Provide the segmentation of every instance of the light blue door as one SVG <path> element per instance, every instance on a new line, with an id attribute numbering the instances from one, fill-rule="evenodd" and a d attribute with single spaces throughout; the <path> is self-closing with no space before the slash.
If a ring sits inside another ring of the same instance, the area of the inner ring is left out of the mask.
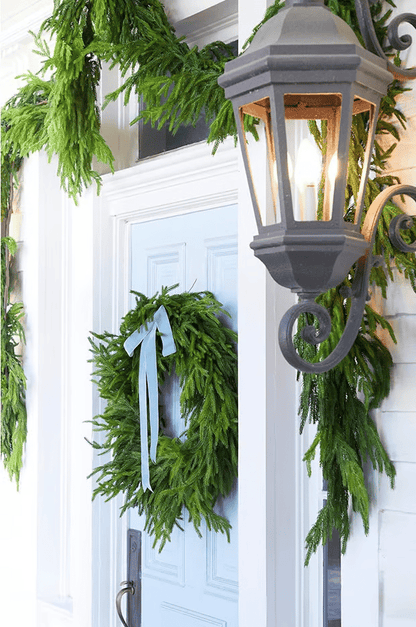
<path id="1" fill-rule="evenodd" d="M 227 517 L 232 524 L 231 543 L 224 536 L 205 529 L 202 539 L 198 538 L 191 523 L 184 518 L 184 531 L 177 529 L 172 533 L 172 541 L 166 545 L 161 553 L 152 548 L 153 538 L 143 533 L 142 585 L 142 627 L 238 627 L 237 491 L 235 486 L 232 494 L 216 505 L 218 512 Z M 210 290 L 232 315 L 230 326 L 237 331 L 237 206 L 229 206 L 136 224 L 132 228 L 131 253 L 131 288 L 151 296 L 165 286 L 180 284 L 176 292 Z M 169 423 L 167 428 L 170 435 L 179 436 L 185 428 L 179 412 L 179 388 L 178 381 L 174 378 L 167 383 L 161 401 L 165 405 Z M 133 509 L 130 513 L 129 527 L 143 530 L 144 522 Z"/>

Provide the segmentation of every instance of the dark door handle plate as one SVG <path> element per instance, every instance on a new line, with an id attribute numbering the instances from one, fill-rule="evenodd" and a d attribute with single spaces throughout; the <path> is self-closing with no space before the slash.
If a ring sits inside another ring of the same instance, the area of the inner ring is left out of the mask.
<path id="1" fill-rule="evenodd" d="M 125 586 L 118 593 L 116 597 L 116 610 L 123 627 L 141 627 L 141 532 L 133 529 L 129 529 L 127 537 L 127 581 L 123 581 L 119 586 Z M 127 602 L 127 623 L 122 614 L 121 604 L 123 595 L 128 593 Z"/>

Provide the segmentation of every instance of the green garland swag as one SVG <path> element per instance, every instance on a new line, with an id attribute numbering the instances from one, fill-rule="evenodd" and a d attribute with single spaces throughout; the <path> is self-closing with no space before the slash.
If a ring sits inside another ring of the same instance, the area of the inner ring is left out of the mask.
<path id="1" fill-rule="evenodd" d="M 194 124 L 202 114 L 210 125 L 209 140 L 215 147 L 228 136 L 236 136 L 236 126 L 231 106 L 217 82 L 226 62 L 234 57 L 231 48 L 222 42 L 214 42 L 199 50 L 177 37 L 160 0 L 62 0 L 56 2 L 53 14 L 44 24 L 40 32 L 55 35 L 56 44 L 52 54 L 39 34 L 36 42 L 50 76 L 27 74 L 26 83 L 4 108 L 2 119 L 2 183 L 9 163 L 18 164 L 23 157 L 42 148 L 59 157 L 58 173 L 63 186 L 74 199 L 94 180 L 100 185 L 100 178 L 92 168 L 93 155 L 111 167 L 114 159 L 99 132 L 100 121 L 96 97 L 101 59 L 119 66 L 124 76 L 131 75 L 117 91 L 107 96 L 107 101 L 114 100 L 124 91 L 126 100 L 135 92 L 147 105 L 139 117 L 159 127 L 167 124 L 173 133 L 183 124 Z M 386 328 L 394 340 L 393 331 L 385 319 L 367 306 L 360 333 L 351 352 L 335 370 L 321 375 L 301 374 L 302 387 L 300 407 L 301 431 L 308 420 L 317 423 L 317 438 L 305 456 L 308 466 L 318 450 L 323 474 L 329 484 L 327 501 L 306 539 L 306 564 L 320 543 L 325 543 L 335 527 L 339 531 L 344 552 L 349 534 L 348 504 L 360 514 L 367 532 L 369 499 L 365 483 L 364 464 L 369 458 L 375 469 L 386 472 L 393 483 L 394 469 L 383 447 L 369 412 L 380 404 L 389 392 L 392 362 L 390 354 L 377 337 L 377 327 Z M 365 201 L 366 208 L 384 187 L 399 182 L 398 178 L 385 173 L 388 160 L 400 138 L 399 126 L 405 127 L 405 117 L 397 106 L 397 98 L 407 89 L 394 79 L 381 103 L 376 136 L 390 140 L 390 146 L 376 141 Z M 402 273 L 416 291 L 416 255 L 393 250 L 388 237 L 388 224 L 401 210 L 391 202 L 385 209 L 380 221 L 374 251 L 384 259 L 385 265 L 372 269 L 371 280 L 385 298 L 388 280 L 393 278 L 393 267 Z M 346 218 L 353 213 L 358 191 L 362 159 L 368 133 L 368 116 L 355 116 L 350 150 L 352 155 L 345 198 Z M 337 288 L 321 296 L 318 300 L 332 311 L 333 331 L 329 339 L 316 348 L 299 342 L 299 348 L 305 358 L 321 360 L 344 330 L 348 307 Z M 353 0 L 327 0 L 328 7 L 352 27 L 361 41 Z M 380 1 L 372 4 L 371 11 L 378 39 L 385 50 L 386 23 L 392 13 Z M 276 0 L 254 32 L 285 5 Z M 319 129 L 315 129 L 315 138 L 319 146 Z M 349 286 L 354 272 L 344 281 Z M 256 136 L 254 120 L 250 131 Z M 407 235 L 414 239 L 415 231 Z"/>
<path id="2" fill-rule="evenodd" d="M 169 538 L 175 525 L 179 526 L 185 506 L 198 535 L 203 518 L 208 528 L 229 534 L 230 522 L 213 510 L 219 494 L 225 496 L 231 491 L 237 472 L 237 400 L 237 376 L 236 333 L 223 324 L 218 317 L 226 314 L 221 305 L 210 292 L 169 294 L 170 288 L 163 288 L 161 293 L 150 298 L 136 292 L 136 306 L 123 319 L 118 336 L 108 333 L 94 334 L 94 340 L 90 339 L 93 355 L 94 373 L 101 397 L 108 402 L 103 414 L 93 419 L 94 430 L 105 432 L 104 443 L 93 442 L 93 446 L 103 454 L 110 453 L 110 459 L 94 470 L 98 482 L 92 496 L 103 495 L 107 500 L 124 493 L 125 501 L 121 513 L 133 507 L 146 516 L 145 529 L 154 536 L 155 544 L 160 540 L 160 551 Z M 150 319 L 162 304 L 166 309 L 177 351 L 172 355 L 163 358 L 160 337 L 157 341 L 157 362 L 158 382 L 161 389 L 168 376 L 174 373 L 178 376 L 181 388 L 180 401 L 181 413 L 187 424 L 186 440 L 181 437 L 169 438 L 160 428 L 156 463 L 150 462 L 150 478 L 153 491 L 143 491 L 141 484 L 140 426 L 138 379 L 140 350 L 136 349 L 132 358 L 128 356 L 123 346 L 125 340 Z"/>
<path id="3" fill-rule="evenodd" d="M 13 259 L 17 252 L 17 243 L 9 234 L 10 222 L 13 210 L 14 198 L 14 191 L 18 186 L 18 178 L 17 174 L 21 164 L 21 158 L 11 159 L 9 154 L 2 153 L 1 208 L 1 360 L 1 407 L 0 430 L 0 457 L 11 480 L 15 479 L 18 490 L 21 470 L 23 463 L 23 453 L 27 434 L 26 389 L 26 378 L 22 363 L 22 357 L 18 353 L 18 347 L 25 343 L 25 335 L 22 320 L 24 313 L 23 303 L 14 301 L 13 290 L 16 279 L 16 274 L 13 270 Z"/>
<path id="4" fill-rule="evenodd" d="M 18 488 L 23 459 L 23 453 L 27 432 L 27 416 L 25 400 L 26 390 L 26 377 L 22 365 L 22 361 L 16 350 L 19 345 L 24 343 L 25 338 L 24 329 L 21 321 L 24 314 L 23 303 L 10 301 L 10 266 L 11 258 L 17 253 L 17 245 L 14 239 L 9 236 L 1 237 L 1 400 L 0 441 L 0 454 L 3 464 L 9 475 L 10 479 L 15 479 Z"/>

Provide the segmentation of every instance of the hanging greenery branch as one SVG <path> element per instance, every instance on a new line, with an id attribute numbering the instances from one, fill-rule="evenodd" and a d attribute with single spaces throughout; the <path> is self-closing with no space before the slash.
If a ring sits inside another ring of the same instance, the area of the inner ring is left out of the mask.
<path id="1" fill-rule="evenodd" d="M 392 362 L 390 353 L 377 336 L 378 328 L 386 329 L 395 343 L 394 333 L 388 321 L 367 305 L 358 336 L 349 354 L 338 366 L 329 372 L 317 375 L 301 373 L 302 387 L 300 403 L 301 433 L 308 420 L 317 425 L 316 437 L 304 457 L 310 475 L 312 461 L 319 452 L 319 461 L 327 488 L 326 502 L 306 538 L 306 566 L 320 543 L 325 544 L 335 528 L 340 535 L 342 552 L 345 553 L 350 530 L 349 506 L 361 516 L 365 533 L 369 531 L 369 498 L 365 483 L 364 464 L 369 460 L 376 471 L 385 472 L 394 486 L 395 470 L 382 444 L 371 414 L 389 394 Z M 371 283 L 379 288 L 386 299 L 388 278 L 393 279 L 393 266 L 403 273 L 416 292 L 416 256 L 393 249 L 388 236 L 388 227 L 392 218 L 403 212 L 391 202 L 385 209 L 380 220 L 373 253 L 383 261 L 371 270 Z M 354 268 L 343 286 L 322 295 L 316 300 L 331 313 L 333 328 L 329 339 L 316 348 L 298 339 L 299 350 L 308 361 L 320 361 L 332 352 L 343 332 L 348 316 L 348 306 L 342 291 L 351 286 L 354 275 Z M 368 114 L 354 116 L 350 149 L 351 157 L 346 190 L 346 218 L 353 219 L 361 175 L 361 169 L 369 128 Z M 399 142 L 400 136 L 393 119 L 405 128 L 405 116 L 396 106 L 397 97 L 406 89 L 395 79 L 381 103 L 376 132 L 378 137 L 389 136 Z M 398 178 L 385 173 L 388 160 L 397 144 L 384 148 L 376 139 L 372 167 L 372 175 L 367 185 L 365 208 L 369 207 L 378 194 L 386 187 L 399 182 Z M 357 35 L 361 37 L 355 18 L 354 3 L 331 1 L 328 6 L 353 27 Z M 373 21 L 380 40 L 384 41 L 386 30 L 385 24 L 391 12 L 383 14 L 379 3 L 372 7 Z M 311 128 L 318 146 L 322 147 L 322 140 L 317 125 L 312 124 Z M 414 230 L 406 236 L 411 240 L 416 236 Z M 304 316 L 302 326 L 307 322 Z"/>
<path id="2" fill-rule="evenodd" d="M 318 375 L 302 373 L 302 388 L 300 400 L 301 433 L 308 420 L 316 425 L 316 437 L 304 457 L 310 476 L 312 463 L 319 450 L 319 461 L 327 488 L 326 502 L 306 538 L 306 565 L 320 543 L 324 544 L 332 535 L 333 529 L 338 529 L 344 553 L 350 531 L 349 505 L 361 515 L 365 532 L 369 530 L 369 498 L 365 483 L 363 464 L 369 460 L 374 469 L 387 474 L 393 488 L 395 471 L 382 444 L 370 412 L 378 406 L 388 396 L 390 388 L 390 372 L 393 365 L 390 353 L 377 336 L 378 327 L 386 329 L 395 342 L 393 330 L 388 322 L 367 305 L 359 334 L 348 356 L 334 370 Z M 317 348 L 298 340 L 301 353 L 310 361 L 319 361 L 332 351 L 341 336 L 348 314 L 346 302 L 339 290 L 335 289 L 320 297 L 319 302 L 330 310 L 334 323 L 330 338 Z"/>
<path id="3" fill-rule="evenodd" d="M 100 77 L 99 60 L 87 50 L 90 39 L 89 21 L 84 18 L 76 29 L 70 25 L 57 38 L 53 56 L 41 35 L 49 29 L 54 34 L 54 28 L 45 22 L 42 33 L 35 37 L 36 52 L 43 57 L 43 67 L 39 74 L 28 73 L 21 77 L 26 81 L 14 97 L 10 99 L 2 109 L 2 152 L 11 156 L 25 157 L 44 148 L 50 160 L 56 154 L 58 158 L 58 175 L 63 189 L 75 200 L 94 180 L 99 188 L 101 179 L 92 167 L 93 156 L 112 168 L 113 156 L 100 133 L 100 118 L 96 92 Z M 51 76 L 47 81 L 45 75 Z"/>
<path id="4" fill-rule="evenodd" d="M 107 96 L 107 102 L 114 100 L 123 92 L 126 104 L 133 91 L 145 104 L 145 108 L 133 123 L 140 119 L 160 128 L 166 124 L 174 134 L 181 125 L 195 125 L 202 114 L 211 126 L 209 140 L 217 144 L 231 134 L 236 136 L 236 128 L 231 105 L 225 99 L 223 90 L 218 88 L 217 79 L 223 72 L 225 63 L 235 56 L 231 47 L 222 42 L 213 42 L 199 50 L 196 46 L 190 48 L 183 38 L 178 38 L 167 18 L 162 4 L 157 1 L 151 2 L 142 2 L 134 14 L 128 11 L 128 19 L 131 19 L 131 28 L 121 41 L 109 48 L 106 58 L 119 66 L 123 77 L 132 70 L 131 75 L 120 88 Z M 123 6 L 129 6 L 131 2 L 127 0 Z"/>
<path id="5" fill-rule="evenodd" d="M 26 440 L 27 430 L 27 420 L 25 400 L 26 380 L 20 356 L 15 352 L 18 345 L 23 344 L 25 339 L 23 326 L 21 320 L 24 314 L 22 302 L 12 303 L 10 299 L 11 288 L 10 281 L 10 258 L 16 254 L 17 244 L 13 238 L 6 236 L 1 238 L 1 412 L 0 435 L 0 456 L 11 479 L 15 479 L 18 488 L 23 459 L 23 451 Z"/>
<path id="6" fill-rule="evenodd" d="M 171 288 L 164 288 L 161 293 L 149 298 L 136 292 L 136 306 L 123 319 L 118 335 L 107 333 L 95 335 L 91 343 L 96 381 L 101 397 L 108 402 L 103 414 L 93 419 L 95 430 L 105 432 L 104 444 L 92 444 L 101 454 L 110 453 L 109 460 L 94 470 L 98 484 L 93 493 L 110 499 L 121 493 L 126 497 L 121 513 L 132 506 L 146 516 L 145 530 L 153 535 L 155 544 L 160 541 L 160 551 L 170 538 L 174 525 L 181 526 L 184 506 L 198 535 L 203 519 L 209 529 L 229 534 L 230 523 L 213 510 L 219 495 L 226 496 L 232 489 L 238 469 L 237 452 L 237 357 L 235 349 L 236 334 L 219 321 L 218 316 L 226 313 L 210 292 L 170 294 Z M 179 379 L 181 390 L 179 407 L 187 429 L 181 436 L 172 438 L 165 434 L 162 427 L 159 433 L 156 463 L 149 464 L 152 490 L 143 490 L 141 472 L 140 415 L 138 385 L 141 348 L 130 357 L 124 347 L 125 340 L 153 317 L 160 306 L 165 306 L 177 352 L 163 358 L 160 336 L 157 340 L 157 369 L 159 386 L 162 390 L 168 376 L 174 373 Z"/>
<path id="7" fill-rule="evenodd" d="M 22 357 L 17 354 L 17 348 L 26 342 L 22 320 L 24 313 L 23 303 L 12 302 L 11 260 L 17 251 L 17 243 L 9 234 L 10 221 L 13 213 L 14 191 L 18 184 L 18 174 L 24 157 L 31 153 L 42 149 L 47 141 L 44 132 L 44 122 L 48 95 L 50 91 L 50 84 L 39 77 L 29 73 L 26 82 L 17 95 L 10 99 L 2 111 L 1 130 L 1 304 L 1 395 L 0 455 L 11 480 L 15 479 L 18 488 L 23 459 L 23 454 L 27 433 L 27 416 L 25 399 L 26 379 L 22 363 Z"/>
<path id="8" fill-rule="evenodd" d="M 18 184 L 17 173 L 22 162 L 19 152 L 7 151 L 2 150 L 1 161 L 2 174 L 1 195 L 1 407 L 0 430 L 0 457 L 11 480 L 15 479 L 18 489 L 23 459 L 23 453 L 27 432 L 27 420 L 25 400 L 26 381 L 21 358 L 17 353 L 18 346 L 23 345 L 25 339 L 23 326 L 21 321 L 24 314 L 22 302 L 12 302 L 11 297 L 13 286 L 11 267 L 11 262 L 17 251 L 17 243 L 9 234 L 10 222 L 13 210 L 14 190 Z M 2 137 L 3 135 L 4 121 L 2 121 Z"/>
<path id="9" fill-rule="evenodd" d="M 50 159 L 54 153 L 58 155 L 58 171 L 63 187 L 74 200 L 87 187 L 94 181 L 100 186 L 100 177 L 91 167 L 93 157 L 112 167 L 113 155 L 100 134 L 100 114 L 97 102 L 97 91 L 100 79 L 100 61 L 94 52 L 95 34 L 88 3 L 78 2 L 58 4 L 53 14 L 42 26 L 41 33 L 48 32 L 57 37 L 53 55 L 45 60 L 44 71 L 53 71 L 53 87 L 49 96 L 45 125 L 48 139 L 47 150 Z"/>

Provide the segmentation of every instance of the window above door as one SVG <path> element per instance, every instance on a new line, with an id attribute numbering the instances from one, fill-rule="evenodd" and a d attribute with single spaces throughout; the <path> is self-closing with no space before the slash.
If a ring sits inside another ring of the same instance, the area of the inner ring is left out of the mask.
<path id="1" fill-rule="evenodd" d="M 198 3 L 193 2 L 193 8 L 201 9 L 194 13 L 188 14 L 192 9 L 187 8 L 187 3 L 177 3 L 167 9 L 168 17 L 174 25 L 177 35 L 185 37 L 190 48 L 196 45 L 200 48 L 214 41 L 223 41 L 231 46 L 237 55 L 238 47 L 237 31 L 238 27 L 238 0 L 224 0 L 220 2 L 207 1 Z M 209 134 L 209 123 L 206 122 L 203 112 L 195 125 L 182 125 L 175 134 L 169 131 L 168 124 L 159 129 L 141 120 L 138 125 L 138 153 L 139 160 L 199 142 L 206 140 Z M 139 110 L 143 110 L 146 106 L 143 102 L 139 104 Z M 202 10 L 201 5 L 211 5 Z"/>
<path id="2" fill-rule="evenodd" d="M 129 103 L 125 106 L 123 101 L 124 95 L 120 95 L 117 101 L 110 102 L 102 112 L 101 132 L 115 157 L 114 170 L 120 170 L 133 166 L 138 160 L 154 156 L 184 146 L 203 141 L 207 138 L 209 131 L 208 126 L 203 118 L 197 122 L 195 128 L 191 126 L 181 128 L 174 136 L 164 128 L 159 131 L 152 129 L 151 125 L 142 123 L 130 125 L 131 120 L 135 119 L 141 110 L 136 94 L 132 93 Z M 228 44 L 236 42 L 238 35 L 238 0 L 223 0 L 219 2 L 212 0 L 175 0 L 166 7 L 168 18 L 174 26 L 178 36 L 185 36 L 188 45 L 202 47 L 211 42 L 220 40 Z M 111 70 L 104 64 L 102 70 L 101 99 L 104 103 L 105 96 L 121 86 L 128 76 L 121 77 L 119 70 L 115 68 Z M 96 167 L 99 174 L 105 174 L 108 170 L 98 163 Z"/>

